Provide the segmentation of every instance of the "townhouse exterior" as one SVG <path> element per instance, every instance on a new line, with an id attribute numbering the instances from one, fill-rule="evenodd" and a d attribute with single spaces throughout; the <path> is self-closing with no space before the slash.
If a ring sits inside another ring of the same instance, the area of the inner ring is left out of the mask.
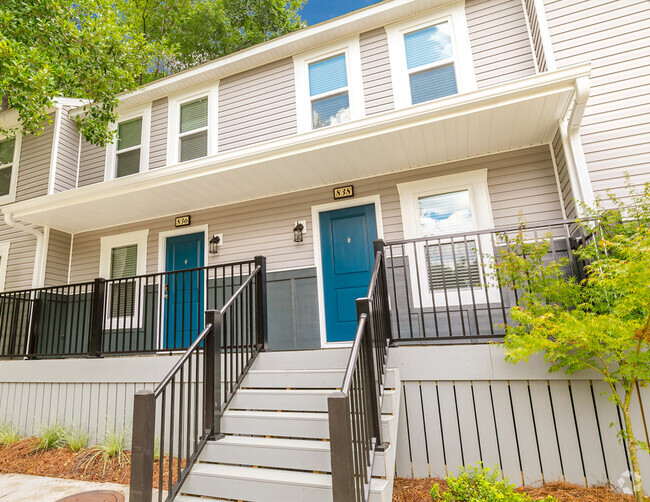
<path id="1" fill-rule="evenodd" d="M 481 459 L 521 484 L 554 479 L 630 486 L 628 454 L 607 425 L 620 422 L 616 409 L 599 395 L 602 383 L 592 375 L 549 376 L 541 360 L 517 367 L 505 366 L 500 348 L 484 343 L 499 340 L 513 299 L 490 281 L 483 256 L 498 248 L 498 232 L 517 229 L 522 214 L 533 234 L 553 233 L 553 251 L 565 255 L 575 236 L 570 221 L 608 189 L 622 194 L 626 176 L 637 187 L 650 180 L 650 8 L 646 0 L 592 1 L 554 0 L 389 0 L 160 80 L 120 98 L 117 142 L 103 149 L 87 143 L 75 129 L 74 116 L 84 111 L 82 101 L 60 98 L 42 135 L 0 139 L 1 172 L 0 279 L 5 304 L 0 331 L 3 355 L 17 360 L 0 363 L 2 414 L 31 432 L 39 421 L 58 417 L 86 422 L 98 436 L 100 421 L 130 422 L 135 390 L 155 385 L 204 326 L 203 310 L 222 307 L 257 266 L 264 263 L 268 318 L 262 371 L 271 369 L 344 366 L 358 326 L 355 299 L 365 297 L 374 263 L 373 240 L 382 239 L 395 346 L 389 350 L 388 362 L 394 432 L 384 471 L 375 477 L 442 475 Z M 106 356 L 139 353 L 139 357 L 84 359 L 59 357 L 89 355 L 94 322 L 101 322 L 95 351 Z M 34 329 L 35 310 L 14 303 L 35 298 L 30 290 L 49 295 Z M 643 424 L 650 396 L 640 388 L 634 419 Z M 195 493 L 249 500 L 246 496 L 211 492 L 189 475 Z M 101 320 L 94 321 L 90 310 L 99 287 L 103 288 Z M 66 295 L 76 298 L 65 314 L 50 305 Z M 388 500 L 392 484 L 370 491 L 375 500 Z M 18 119 L 10 109 L 0 119 L 9 126 Z M 650 458 L 641 466 L 650 476 Z M 331 472 L 332 466 L 309 471 Z"/>

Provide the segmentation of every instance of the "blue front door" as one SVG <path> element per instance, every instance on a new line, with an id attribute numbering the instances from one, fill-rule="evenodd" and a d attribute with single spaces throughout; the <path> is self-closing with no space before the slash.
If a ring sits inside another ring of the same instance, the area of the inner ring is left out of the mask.
<path id="1" fill-rule="evenodd" d="M 376 217 L 374 204 L 366 205 L 320 213 L 320 224 L 324 294 L 327 342 L 353 341 L 357 324 L 355 299 L 366 296 L 374 262 L 373 242 L 377 237 Z"/>
<path id="2" fill-rule="evenodd" d="M 165 285 L 165 347 L 171 349 L 187 348 L 203 329 L 204 303 L 204 272 L 200 270 L 193 270 L 204 266 L 205 237 L 203 232 L 167 238 L 166 245 L 166 272 L 176 272 L 168 274 Z"/>

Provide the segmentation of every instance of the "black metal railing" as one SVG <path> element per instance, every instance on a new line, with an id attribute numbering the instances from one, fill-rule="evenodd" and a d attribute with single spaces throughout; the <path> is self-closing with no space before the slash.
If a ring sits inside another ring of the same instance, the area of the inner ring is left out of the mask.
<path id="1" fill-rule="evenodd" d="M 328 411 L 330 438 L 333 498 L 334 502 L 364 502 L 368 500 L 375 452 L 385 448 L 382 438 L 381 404 L 386 370 L 387 352 L 391 339 L 391 328 L 385 258 L 383 241 L 374 241 L 375 260 L 367 297 L 357 299 L 358 326 L 340 391 L 328 397 Z"/>
<path id="2" fill-rule="evenodd" d="M 252 260 L 233 263 L 114 279 L 96 279 L 92 282 L 0 293 L 0 357 L 61 357 L 113 355 L 186 350 L 191 344 L 194 336 L 204 328 L 204 311 L 220 309 L 251 274 L 256 265 Z"/>
<path id="3" fill-rule="evenodd" d="M 130 500 L 134 502 L 151 502 L 154 482 L 155 452 L 159 454 L 157 480 L 158 490 L 157 501 L 162 502 L 164 489 L 167 493 L 165 501 L 173 500 L 208 440 L 219 437 L 221 416 L 260 351 L 264 349 L 266 328 L 266 269 L 264 257 L 256 257 L 254 269 L 220 309 L 205 312 L 204 328 L 168 374 L 154 390 L 139 391 L 135 397 L 134 406 Z"/>
<path id="4" fill-rule="evenodd" d="M 571 250 L 583 245 L 588 237 L 583 228 L 572 221 L 561 220 L 541 223 L 516 225 L 488 230 L 390 242 L 386 244 L 386 261 L 394 338 L 396 343 L 456 343 L 500 340 L 505 334 L 504 326 L 511 322 L 509 311 L 519 300 L 519 292 L 503 287 L 491 266 L 502 251 L 508 250 L 513 238 L 521 234 L 526 241 L 547 240 L 550 248 L 544 260 L 551 261 L 567 258 L 566 273 L 582 278 L 583 265 L 576 260 Z"/>

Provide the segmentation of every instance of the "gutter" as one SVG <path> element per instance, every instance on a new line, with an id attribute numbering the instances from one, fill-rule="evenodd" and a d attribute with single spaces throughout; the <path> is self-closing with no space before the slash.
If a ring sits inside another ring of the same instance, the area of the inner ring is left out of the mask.
<path id="1" fill-rule="evenodd" d="M 5 222 L 10 228 L 14 228 L 23 232 L 31 235 L 36 238 L 36 252 L 32 284 L 32 288 L 44 287 L 45 276 L 46 240 L 46 234 L 39 231 L 22 223 L 16 221 L 11 213 L 5 213 L 4 218 Z"/>

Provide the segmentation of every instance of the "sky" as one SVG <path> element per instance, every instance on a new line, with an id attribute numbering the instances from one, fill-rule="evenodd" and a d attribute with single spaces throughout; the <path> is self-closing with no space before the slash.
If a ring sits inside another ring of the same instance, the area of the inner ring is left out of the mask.
<path id="1" fill-rule="evenodd" d="M 360 9 L 378 2 L 380 0 L 308 0 L 300 13 L 303 20 L 307 21 L 308 25 L 312 25 L 337 17 L 355 10 Z"/>

